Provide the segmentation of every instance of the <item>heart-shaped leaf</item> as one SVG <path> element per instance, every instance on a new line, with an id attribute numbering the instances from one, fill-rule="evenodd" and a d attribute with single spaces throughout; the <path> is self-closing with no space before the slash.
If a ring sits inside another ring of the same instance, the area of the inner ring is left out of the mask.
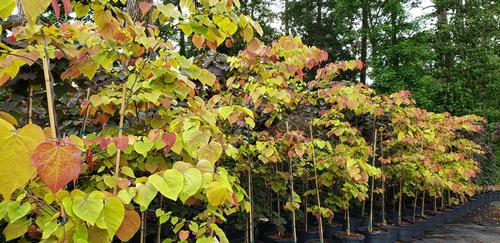
<path id="1" fill-rule="evenodd" d="M 2 194 L 4 200 L 10 199 L 10 195 L 18 188 L 26 184 L 35 173 L 36 168 L 32 163 L 32 155 L 34 150 L 44 139 L 44 134 L 42 129 L 38 126 L 33 124 L 29 124 L 18 130 L 17 130 L 10 124 L 1 119 L 0 120 L 4 121 L 0 127 L 0 194 Z"/>
<path id="2" fill-rule="evenodd" d="M 33 153 L 32 160 L 33 164 L 37 167 L 38 174 L 44 183 L 55 193 L 66 186 L 69 182 L 77 179 L 81 170 L 81 150 L 73 144 L 69 143 L 49 141 L 46 141 L 37 146 Z"/>

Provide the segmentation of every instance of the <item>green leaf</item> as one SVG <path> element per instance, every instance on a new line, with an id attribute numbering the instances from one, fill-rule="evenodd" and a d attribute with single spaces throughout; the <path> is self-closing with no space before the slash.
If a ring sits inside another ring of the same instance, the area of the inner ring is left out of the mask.
<path id="1" fill-rule="evenodd" d="M 8 207 L 10 203 L 11 202 L 6 201 L 2 201 L 1 203 L 0 201 L 0 220 L 2 220 L 7 213 Z"/>
<path id="2" fill-rule="evenodd" d="M 18 238 L 22 236 L 27 232 L 28 228 L 31 224 L 31 220 L 26 219 L 12 223 L 10 223 L 4 228 L 3 232 L 5 236 L 5 240 L 9 241 Z"/>
<path id="3" fill-rule="evenodd" d="M 218 112 L 219 116 L 223 119 L 227 119 L 232 113 L 234 110 L 234 106 L 226 106 L 218 108 Z"/>
<path id="4" fill-rule="evenodd" d="M 180 17 L 181 13 L 179 11 L 176 6 L 171 3 L 170 3 L 166 5 L 162 4 L 158 4 L 157 7 L 160 11 L 163 14 L 167 17 L 176 19 Z"/>
<path id="5" fill-rule="evenodd" d="M 73 241 L 76 243 L 81 243 L 88 242 L 88 234 L 87 227 L 83 224 L 76 224 L 75 226 L 75 230 L 73 236 Z"/>
<path id="6" fill-rule="evenodd" d="M 163 176 L 155 174 L 149 177 L 148 180 L 159 192 L 167 198 L 172 199 L 170 200 L 176 201 L 178 196 L 182 191 L 184 186 L 184 177 L 182 173 L 177 170 L 173 169 L 169 169 L 164 172 Z"/>
<path id="7" fill-rule="evenodd" d="M 30 204 L 28 202 L 24 202 L 21 206 L 19 202 L 15 201 L 13 202 L 12 202 L 8 205 L 8 209 L 7 213 L 9 220 L 10 223 L 14 222 L 23 217 L 29 213 L 31 208 Z"/>
<path id="8" fill-rule="evenodd" d="M 135 197 L 133 198 L 134 202 L 135 202 L 145 208 L 147 208 L 151 202 L 155 197 L 156 196 L 158 191 L 157 190 L 150 182 L 146 182 L 146 184 L 143 184 L 139 183 L 136 185 L 137 193 Z"/>
<path id="9" fill-rule="evenodd" d="M 58 224 L 55 220 L 52 220 L 48 222 L 43 226 L 43 230 L 42 239 L 47 239 L 57 230 L 59 225 Z"/>
<path id="10" fill-rule="evenodd" d="M 93 226 L 97 220 L 104 206 L 102 198 L 102 192 L 98 191 L 94 191 L 84 197 L 82 196 L 77 196 L 73 199 L 73 203 L 72 208 L 75 215 L 83 220 L 89 224 Z"/>
<path id="11" fill-rule="evenodd" d="M 122 203 L 118 198 L 114 197 L 110 197 L 105 200 L 104 207 L 96 223 L 97 227 L 107 230 L 109 237 L 112 238 L 115 234 L 120 226 L 122 222 L 124 217 L 125 211 L 124 207 Z"/>
<path id="12" fill-rule="evenodd" d="M 179 197 L 183 203 L 184 202 L 190 197 L 198 192 L 202 185 L 202 175 L 200 170 L 196 168 L 191 168 L 189 169 L 188 169 L 183 172 L 184 180 L 184 185 L 182 191 L 179 196 Z"/>
<path id="13" fill-rule="evenodd" d="M 133 171 L 130 167 L 126 166 L 123 166 L 119 169 L 121 169 L 121 173 L 124 173 L 122 174 L 129 176 L 127 177 L 135 178 L 135 176 Z"/>
<path id="14" fill-rule="evenodd" d="M 144 156 L 142 157 L 147 157 L 147 153 L 153 148 L 154 144 L 146 137 L 145 138 L 144 136 L 143 141 L 138 141 L 134 143 L 134 150 L 138 153 L 142 155 Z"/>

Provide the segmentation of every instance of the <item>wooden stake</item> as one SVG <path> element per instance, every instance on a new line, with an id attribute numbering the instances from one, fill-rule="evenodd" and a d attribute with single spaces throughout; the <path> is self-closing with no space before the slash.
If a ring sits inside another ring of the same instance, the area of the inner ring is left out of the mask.
<path id="1" fill-rule="evenodd" d="M 373 205 L 374 185 L 374 176 L 372 176 L 371 178 L 371 182 L 370 201 L 370 206 L 369 221 L 368 230 L 370 233 L 373 229 Z M 376 157 L 377 133 L 377 129 L 374 129 L 374 135 L 373 148 L 372 165 L 374 168 L 375 164 Z"/>
<path id="2" fill-rule="evenodd" d="M 119 129 L 118 134 L 118 138 L 122 138 L 123 134 L 124 115 L 126 106 L 126 88 L 127 90 L 126 84 L 123 84 L 122 92 L 122 96 L 120 114 Z M 118 176 L 120 172 L 120 167 L 121 151 L 119 147 L 117 150 L 116 157 L 115 172 L 115 176 Z M 113 192 L 116 196 L 117 191 L 117 187 L 115 185 Z"/>
<path id="3" fill-rule="evenodd" d="M 141 214 L 141 218 L 140 235 L 140 243 L 145 243 L 145 237 L 146 223 L 145 216 L 146 218 L 146 214 L 147 213 L 143 212 Z"/>
<path id="4" fill-rule="evenodd" d="M 384 226 L 387 224 L 385 210 L 385 182 L 384 167 L 384 163 L 381 163 L 381 176 L 382 200 L 381 204 L 382 208 L 382 225 Z M 379 157 L 383 156 L 383 139 L 382 130 L 380 133 L 380 146 L 380 153 Z"/>
<path id="5" fill-rule="evenodd" d="M 42 58 L 43 64 L 44 77 L 45 81 L 47 100 L 48 106 L 49 120 L 51 135 L 52 138 L 55 139 L 57 138 L 57 133 L 55 121 L 55 117 L 54 102 L 52 90 L 52 84 L 49 73 L 49 61 L 46 53 L 44 58 Z"/>
<path id="6" fill-rule="evenodd" d="M 248 183 L 249 197 L 250 203 L 249 222 L 249 239 L 250 243 L 254 243 L 254 233 L 253 210 L 253 196 L 252 177 L 252 165 L 251 160 L 249 160 L 248 179 Z"/>
<path id="7" fill-rule="evenodd" d="M 294 188 L 293 173 L 293 169 L 290 157 L 288 160 L 289 164 L 290 189 L 291 201 L 293 205 L 294 199 Z M 292 210 L 292 230 L 294 242 L 297 242 L 296 223 L 296 219 L 295 210 Z M 287 133 L 289 132 L 289 128 L 288 121 L 286 123 L 286 129 Z"/>
<path id="8" fill-rule="evenodd" d="M 312 146 L 312 155 L 314 170 L 315 183 L 316 191 L 317 204 L 319 209 L 321 210 L 321 205 L 319 189 L 318 177 L 316 167 L 315 152 L 314 145 L 314 141 L 313 134 L 312 125 L 310 125 L 310 135 Z M 320 214 L 318 218 L 319 229 L 320 243 L 323 243 L 324 241 L 323 231 L 323 227 L 321 211 L 320 210 Z"/>
<path id="9" fill-rule="evenodd" d="M 90 104 L 91 103 L 88 103 L 86 108 L 85 111 L 82 127 L 81 132 L 80 130 L 80 135 L 83 139 L 84 133 L 85 135 L 87 121 L 90 110 L 89 108 Z M 89 88 L 87 88 L 86 101 L 89 102 L 90 93 L 91 89 Z"/>
<path id="10" fill-rule="evenodd" d="M 28 116 L 28 120 L 31 125 L 32 122 L 32 102 L 33 92 L 33 88 L 31 84 L 29 86 L 29 99 Z"/>

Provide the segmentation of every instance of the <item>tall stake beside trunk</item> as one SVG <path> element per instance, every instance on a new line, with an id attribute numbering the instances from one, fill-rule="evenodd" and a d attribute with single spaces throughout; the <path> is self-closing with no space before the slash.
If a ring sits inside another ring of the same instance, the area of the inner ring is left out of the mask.
<path id="1" fill-rule="evenodd" d="M 126 106 L 126 91 L 127 89 L 126 84 L 123 84 L 122 91 L 121 103 L 120 114 L 120 118 L 118 132 L 118 138 L 121 139 L 123 135 L 124 117 L 125 110 Z M 118 147 L 116 155 L 115 172 L 115 176 L 119 176 L 120 170 L 121 149 L 119 148 Z M 117 191 L 117 186 L 115 186 L 112 193 L 116 195 Z"/>
<path id="2" fill-rule="evenodd" d="M 425 194 L 426 190 L 424 186 L 423 190 L 422 199 L 421 203 L 422 201 L 421 208 L 421 215 L 419 216 L 424 217 L 425 217 L 425 196 L 426 192 Z"/>
<path id="3" fill-rule="evenodd" d="M 369 219 L 368 230 L 370 233 L 373 229 L 373 204 L 374 184 L 374 176 L 372 176 L 371 179 L 370 201 L 370 210 Z M 377 130 L 375 127 L 374 132 L 374 134 L 373 139 L 374 137 L 373 146 L 372 165 L 374 168 L 375 164 L 376 156 L 377 134 Z"/>
<path id="4" fill-rule="evenodd" d="M 320 211 L 319 214 L 318 221 L 319 229 L 320 243 L 324 243 L 323 228 L 322 220 L 321 205 L 319 189 L 318 178 L 316 167 L 315 153 L 314 144 L 312 125 L 310 125 L 310 135 L 312 146 L 312 157 L 314 170 L 315 186 L 316 191 L 317 205 Z"/>
<path id="5" fill-rule="evenodd" d="M 56 116 L 54 104 L 54 97 L 53 84 L 50 73 L 50 60 L 49 60 L 45 36 L 42 29 L 41 34 L 44 44 L 44 56 L 42 59 L 44 76 L 46 89 L 47 101 L 48 106 L 49 120 L 51 135 L 52 139 L 57 139 L 58 135 L 57 133 Z"/>
<path id="6" fill-rule="evenodd" d="M 294 188 L 293 173 L 293 169 L 291 159 L 289 158 L 288 160 L 289 164 L 290 191 L 291 199 L 292 204 L 294 201 Z M 294 242 L 297 242 L 296 223 L 296 217 L 295 212 L 296 211 L 292 210 L 292 230 Z M 287 134 L 289 131 L 289 125 L 287 120 L 286 124 L 286 128 Z"/>
<path id="7" fill-rule="evenodd" d="M 413 214 L 412 221 L 415 221 L 416 219 L 416 210 L 417 204 L 418 192 L 418 188 L 416 188 L 414 201 L 413 206 Z"/>
<path id="8" fill-rule="evenodd" d="M 249 221 L 249 234 L 248 232 L 249 237 L 249 241 L 250 243 L 254 243 L 254 232 L 253 211 L 253 196 L 252 177 L 252 164 L 251 160 L 249 160 L 248 177 L 248 191 L 250 204 Z"/>
<path id="9" fill-rule="evenodd" d="M 398 220 L 398 225 L 401 225 L 402 221 L 402 196 L 403 198 L 402 189 L 402 181 L 400 181 L 399 184 L 399 192 L 398 209 L 398 217 L 397 222 Z"/>
<path id="10" fill-rule="evenodd" d="M 385 180 L 384 167 L 384 163 L 381 163 L 381 187 L 382 191 L 381 194 L 382 200 L 381 204 L 382 210 L 382 225 L 385 226 L 387 225 L 385 210 Z M 379 157 L 383 156 L 383 135 L 381 130 L 380 134 L 379 145 L 380 153 Z"/>

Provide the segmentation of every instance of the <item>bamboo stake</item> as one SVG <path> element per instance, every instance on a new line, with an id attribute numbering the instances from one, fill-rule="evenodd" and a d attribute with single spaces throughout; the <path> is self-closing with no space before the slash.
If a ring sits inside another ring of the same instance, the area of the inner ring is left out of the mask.
<path id="1" fill-rule="evenodd" d="M 126 95 L 126 88 L 127 90 L 126 84 L 123 84 L 122 92 L 122 96 L 120 112 L 120 119 L 119 124 L 118 139 L 122 138 L 123 134 L 124 115 L 125 111 Z M 120 167 L 121 151 L 119 147 L 117 150 L 116 157 L 115 172 L 115 176 L 118 176 L 120 172 Z M 115 186 L 112 193 L 116 195 L 117 191 L 117 187 Z"/>
<path id="2" fill-rule="evenodd" d="M 52 138 L 55 139 L 57 138 L 57 134 L 55 122 L 55 117 L 54 102 L 52 90 L 52 84 L 49 73 L 49 66 L 48 53 L 45 53 L 45 57 L 43 59 L 42 57 L 43 65 L 44 77 L 45 81 L 47 100 L 48 106 L 49 120 L 51 135 Z"/>
<path id="3" fill-rule="evenodd" d="M 146 224 L 145 215 L 146 217 L 145 211 L 141 213 L 141 218 L 140 235 L 140 243 L 145 243 L 145 232 Z"/>
<path id="4" fill-rule="evenodd" d="M 425 208 L 425 196 L 426 192 L 425 194 L 426 190 L 424 186 L 422 197 L 422 202 L 421 213 L 421 217 L 425 217 L 425 212 L 424 214 Z"/>
<path id="5" fill-rule="evenodd" d="M 249 222 L 249 233 L 250 243 L 254 243 L 254 233 L 253 210 L 253 196 L 252 177 L 252 164 L 250 160 L 249 160 L 248 179 L 249 200 L 250 202 Z"/>
<path id="6" fill-rule="evenodd" d="M 307 209 L 305 210 L 304 211 L 304 216 L 305 230 L 307 233 L 308 229 L 308 215 L 307 211 L 308 203 L 308 199 L 307 195 L 304 195 L 304 200 L 303 198 L 304 204 L 304 209 Z M 304 192 L 306 192 L 308 185 L 307 171 L 306 169 L 304 176 Z"/>
<path id="7" fill-rule="evenodd" d="M 80 132 L 81 137 L 83 138 L 84 134 L 85 134 L 87 121 L 90 110 L 89 108 L 90 104 L 91 103 L 88 103 L 86 108 L 85 111 L 84 118 L 81 131 Z M 87 88 L 86 101 L 89 102 L 90 92 L 92 90 L 89 88 Z"/>
<path id="8" fill-rule="evenodd" d="M 321 211 L 321 205 L 319 189 L 318 178 L 316 167 L 315 151 L 314 146 L 314 142 L 313 134 L 312 125 L 310 125 L 310 134 L 312 146 L 312 155 L 314 170 L 315 183 L 316 191 L 317 205 L 320 210 L 318 219 L 319 229 L 320 243 L 324 243 L 323 228 L 322 218 Z"/>
<path id="9" fill-rule="evenodd" d="M 32 122 L 32 104 L 33 92 L 33 88 L 31 84 L 30 83 L 29 90 L 29 99 L 28 116 L 28 120 L 31 125 Z"/>
<path id="10" fill-rule="evenodd" d="M 372 176 L 371 179 L 371 183 L 370 202 L 370 206 L 369 221 L 368 230 L 370 233 L 373 229 L 373 204 L 374 184 L 374 176 Z M 374 129 L 374 133 L 373 150 L 372 162 L 372 166 L 375 166 L 376 155 L 377 135 L 377 129 Z"/>
<path id="11" fill-rule="evenodd" d="M 401 225 L 402 221 L 402 196 L 403 198 L 402 189 L 402 181 L 400 181 L 399 184 L 399 192 L 398 209 L 398 225 Z"/>
<path id="12" fill-rule="evenodd" d="M 159 216 L 157 220 L 157 224 L 156 241 L 157 243 L 161 243 L 161 225 Z M 161 194 L 160 197 L 159 208 L 161 209 L 163 205 L 163 197 Z"/>
<path id="13" fill-rule="evenodd" d="M 385 226 L 387 225 L 385 209 L 385 180 L 384 167 L 384 163 L 381 163 L 381 176 L 382 200 L 381 204 L 382 208 L 382 225 Z M 380 135 L 380 156 L 383 156 L 383 135 L 381 130 Z"/>
<path id="14" fill-rule="evenodd" d="M 289 164 L 290 182 L 290 189 L 291 201 L 293 205 L 294 199 L 294 194 L 293 196 L 294 190 L 293 171 L 292 163 L 290 157 L 288 160 Z M 296 217 L 295 212 L 296 211 L 292 210 L 292 230 L 294 242 L 297 242 L 296 223 Z M 286 123 L 286 129 L 287 133 L 289 132 L 289 128 L 288 121 Z"/>
<path id="15" fill-rule="evenodd" d="M 413 215 L 412 220 L 415 221 L 416 219 L 416 208 L 417 204 L 418 192 L 418 188 L 416 188 L 414 201 L 413 206 Z"/>

